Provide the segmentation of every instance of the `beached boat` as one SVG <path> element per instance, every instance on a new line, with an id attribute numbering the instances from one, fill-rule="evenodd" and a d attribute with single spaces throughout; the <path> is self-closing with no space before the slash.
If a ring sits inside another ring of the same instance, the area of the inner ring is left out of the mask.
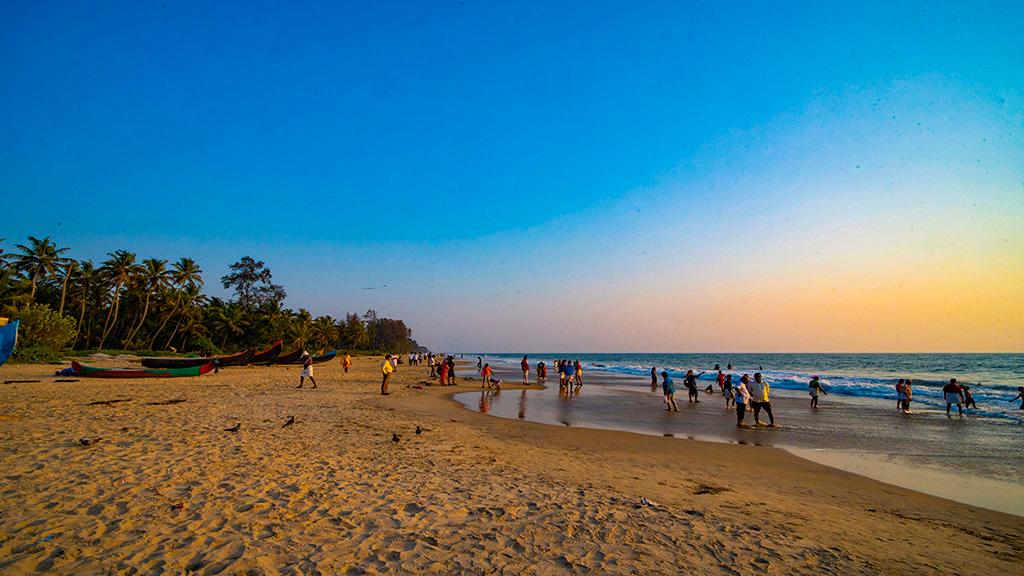
<path id="1" fill-rule="evenodd" d="M 0 327 L 0 366 L 2 366 L 11 355 L 16 345 L 18 328 L 20 321 L 16 320 L 12 322 Z"/>
<path id="2" fill-rule="evenodd" d="M 283 340 L 279 340 L 273 345 L 265 350 L 254 354 L 249 361 L 250 364 L 264 364 L 271 363 L 279 357 L 283 348 Z"/>
<path id="3" fill-rule="evenodd" d="M 301 358 L 303 351 L 304 350 L 300 348 L 293 351 L 279 356 L 273 361 L 267 363 L 268 365 L 273 364 L 293 364 L 297 360 Z"/>
<path id="4" fill-rule="evenodd" d="M 72 368 L 78 376 L 105 378 L 161 378 L 199 376 L 214 370 L 214 363 L 210 362 L 197 366 L 179 368 L 165 369 L 106 368 L 89 366 L 73 361 Z"/>
<path id="5" fill-rule="evenodd" d="M 142 365 L 149 368 L 162 368 L 173 369 L 200 366 L 209 363 L 213 363 L 221 367 L 243 365 L 247 364 L 256 353 L 252 348 L 233 355 L 210 357 L 188 357 L 184 358 L 170 357 L 148 357 L 141 360 Z"/>
<path id="6" fill-rule="evenodd" d="M 313 363 L 316 364 L 326 362 L 332 360 L 337 355 L 337 351 L 335 350 L 328 353 L 312 357 Z M 294 360 L 286 363 L 290 364 L 303 364 L 301 354 L 301 350 L 299 356 Z"/>

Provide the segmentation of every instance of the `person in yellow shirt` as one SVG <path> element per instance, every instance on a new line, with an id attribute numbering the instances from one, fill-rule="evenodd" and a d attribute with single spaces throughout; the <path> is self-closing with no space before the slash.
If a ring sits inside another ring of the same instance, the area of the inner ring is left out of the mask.
<path id="1" fill-rule="evenodd" d="M 350 368 L 352 364 L 352 359 L 349 354 L 345 354 L 343 361 L 342 359 L 342 364 L 344 371 L 344 373 L 348 373 Z"/>
<path id="2" fill-rule="evenodd" d="M 381 395 L 389 395 L 388 386 L 391 374 L 394 372 L 394 368 L 391 363 L 390 356 L 386 356 L 381 368 L 382 372 Z"/>

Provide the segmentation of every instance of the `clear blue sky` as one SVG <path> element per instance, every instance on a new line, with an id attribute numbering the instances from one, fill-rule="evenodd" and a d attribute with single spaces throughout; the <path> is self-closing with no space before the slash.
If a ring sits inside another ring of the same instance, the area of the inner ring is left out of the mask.
<path id="1" fill-rule="evenodd" d="M 126 247 L 145 257 L 196 257 L 213 285 L 229 263 L 246 254 L 265 260 L 289 291 L 288 305 L 334 315 L 369 308 L 407 319 L 419 338 L 435 348 L 669 350 L 809 347 L 805 341 L 732 340 L 728 329 L 706 338 L 679 327 L 702 312 L 694 284 L 769 274 L 807 246 L 796 216 L 810 218 L 814 237 L 833 231 L 829 244 L 855 270 L 892 253 L 849 214 L 866 210 L 875 226 L 890 217 L 896 227 L 942 228 L 955 218 L 979 218 L 978 231 L 1012 229 L 987 239 L 1010 261 L 1024 245 L 1013 224 L 1024 211 L 1024 3 L 835 3 L 533 2 L 71 3 L 7 1 L 0 5 L 0 186 L 7 248 L 29 235 L 50 235 L 77 257 L 102 259 L 107 251 Z M 914 264 L 942 238 L 929 236 L 903 246 Z M 993 248 L 981 241 L 949 247 L 966 258 Z M 908 348 L 942 345 L 915 341 Z"/>

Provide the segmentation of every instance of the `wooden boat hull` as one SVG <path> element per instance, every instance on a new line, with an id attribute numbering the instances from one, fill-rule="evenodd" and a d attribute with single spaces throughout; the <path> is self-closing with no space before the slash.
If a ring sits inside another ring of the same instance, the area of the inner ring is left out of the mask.
<path id="1" fill-rule="evenodd" d="M 16 345 L 18 329 L 20 323 L 19 319 L 0 327 L 0 366 L 2 366 L 12 354 Z"/>
<path id="2" fill-rule="evenodd" d="M 279 357 L 283 348 L 283 340 L 279 340 L 274 345 L 263 351 L 257 353 L 252 356 L 249 361 L 250 364 L 264 364 L 271 363 Z"/>
<path id="3" fill-rule="evenodd" d="M 273 364 L 294 364 L 296 360 L 298 360 L 301 358 L 303 350 L 301 348 L 288 353 L 280 355 L 273 361 L 268 363 L 268 365 Z"/>
<path id="4" fill-rule="evenodd" d="M 214 369 L 214 363 L 211 362 L 198 366 L 168 369 L 105 368 L 89 366 L 73 361 L 72 368 L 78 376 L 102 378 L 159 378 L 182 377 L 193 377 L 208 373 Z"/>
<path id="5" fill-rule="evenodd" d="M 144 367 L 153 368 L 173 369 L 200 366 L 209 363 L 219 364 L 219 367 L 242 365 L 247 364 L 256 352 L 251 349 L 233 355 L 212 357 L 184 358 L 161 357 L 151 358 L 143 358 L 141 362 Z"/>
<path id="6" fill-rule="evenodd" d="M 337 356 L 337 350 L 324 354 L 312 357 L 313 363 L 316 364 L 326 362 L 331 360 Z M 300 351 L 299 357 L 295 360 L 286 363 L 295 365 L 299 364 L 303 364 Z"/>

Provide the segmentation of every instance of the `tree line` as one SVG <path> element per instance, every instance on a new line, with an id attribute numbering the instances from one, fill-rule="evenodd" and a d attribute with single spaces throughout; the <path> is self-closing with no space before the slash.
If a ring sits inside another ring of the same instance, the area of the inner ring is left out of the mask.
<path id="1" fill-rule="evenodd" d="M 133 251 L 115 250 L 103 262 L 70 258 L 67 247 L 58 247 L 50 238 L 29 236 L 26 244 L 15 244 L 13 252 L 0 251 L 0 316 L 22 320 L 19 358 L 44 359 L 68 347 L 74 350 L 113 349 L 155 353 L 169 351 L 215 354 L 267 346 L 283 338 L 287 349 L 302 347 L 312 352 L 332 350 L 407 352 L 421 349 L 402 320 L 379 317 L 372 309 L 361 315 L 351 313 L 339 320 L 327 315 L 315 316 L 305 309 L 293 310 L 284 307 L 285 287 L 274 283 L 272 273 L 265 263 L 246 256 L 234 263 L 220 280 L 221 287 L 233 291 L 234 300 L 204 295 L 205 274 L 194 259 L 183 257 L 173 262 L 156 258 L 139 259 Z"/>

